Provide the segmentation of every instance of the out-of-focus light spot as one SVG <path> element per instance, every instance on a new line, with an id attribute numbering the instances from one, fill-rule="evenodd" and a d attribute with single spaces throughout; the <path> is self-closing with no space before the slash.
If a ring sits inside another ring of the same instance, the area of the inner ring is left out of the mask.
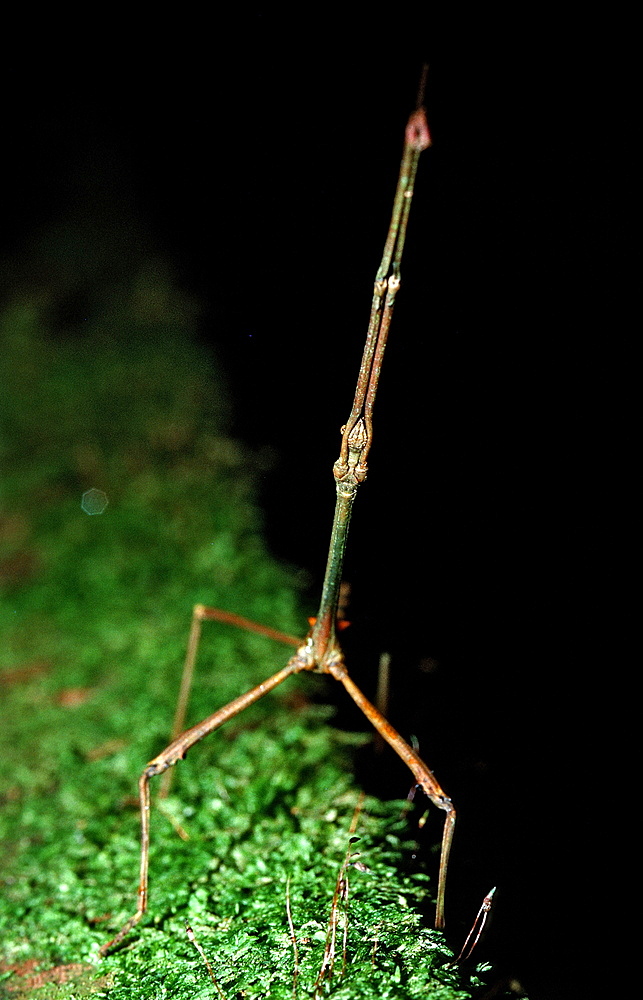
<path id="1" fill-rule="evenodd" d="M 84 493 L 82 496 L 81 506 L 84 512 L 89 515 L 102 514 L 108 505 L 108 497 L 104 492 L 96 488 L 92 488 Z"/>

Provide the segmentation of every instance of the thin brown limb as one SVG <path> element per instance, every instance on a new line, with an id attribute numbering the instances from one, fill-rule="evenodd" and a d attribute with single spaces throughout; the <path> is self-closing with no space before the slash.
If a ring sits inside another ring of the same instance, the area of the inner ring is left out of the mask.
<path id="1" fill-rule="evenodd" d="M 150 833 L 150 778 L 162 773 L 184 758 L 189 749 L 205 737 L 279 685 L 290 676 L 304 670 L 310 670 L 310 660 L 307 646 L 302 646 L 283 669 L 182 734 L 148 764 L 139 779 L 139 793 L 141 817 L 141 849 L 137 912 L 123 926 L 116 936 L 99 949 L 101 955 L 119 944 L 140 920 L 147 910 Z"/>
<path id="2" fill-rule="evenodd" d="M 178 697 L 171 734 L 172 741 L 178 738 L 185 728 L 185 721 L 202 627 L 201 623 L 205 620 L 213 620 L 234 626 L 298 648 L 301 644 L 302 640 L 267 626 L 261 625 L 234 613 L 198 604 L 193 607 L 192 619 Z M 169 795 L 174 771 L 166 770 L 161 780 L 158 797 L 162 799 Z"/>
<path id="3" fill-rule="evenodd" d="M 235 613 L 201 605 L 197 605 L 195 612 L 198 608 L 202 620 L 214 620 L 237 627 L 243 630 L 252 632 L 298 649 L 302 644 L 302 639 L 283 632 L 274 628 L 257 623 Z"/>
<path id="4" fill-rule="evenodd" d="M 496 887 L 493 887 L 484 899 L 474 921 L 473 925 L 464 943 L 460 953 L 456 959 L 450 964 L 455 965 L 461 961 L 466 961 L 471 955 L 477 944 L 490 912 Z M 475 938 L 469 948 L 469 943 L 475 932 L 476 934 Z"/>
<path id="5" fill-rule="evenodd" d="M 446 877 L 456 815 L 455 808 L 451 800 L 444 792 L 431 771 L 417 754 L 370 701 L 365 696 L 349 676 L 341 659 L 334 662 L 328 671 L 341 682 L 351 697 L 375 728 L 410 769 L 417 783 L 434 805 L 446 812 L 442 841 L 437 893 L 435 926 L 439 929 L 444 928 L 444 912 Z"/>

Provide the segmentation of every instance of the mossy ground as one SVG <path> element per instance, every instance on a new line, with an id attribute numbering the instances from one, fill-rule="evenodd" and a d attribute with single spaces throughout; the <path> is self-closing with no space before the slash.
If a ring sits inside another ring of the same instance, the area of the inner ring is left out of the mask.
<path id="1" fill-rule="evenodd" d="M 164 813 L 153 809 L 149 913 L 118 951 L 99 961 L 98 949 L 135 909 L 139 843 L 136 782 L 144 764 L 167 743 L 192 607 L 197 601 L 222 607 L 294 634 L 303 632 L 295 578 L 266 553 L 252 493 L 257 462 L 225 434 L 226 403 L 209 364 L 189 336 L 189 321 L 155 290 L 137 289 L 130 298 L 72 334 L 48 327 L 42 305 L 26 299 L 6 310 L 2 322 L 2 469 L 0 530 L 1 718 L 0 996 L 14 997 L 205 998 L 219 995 L 185 928 L 189 921 L 226 997 L 293 997 L 295 960 L 286 909 L 287 885 L 298 951 L 297 997 L 312 996 L 322 963 L 333 894 L 360 794 L 350 767 L 351 746 L 365 739 L 334 730 L 315 677 L 294 679 L 193 749 L 179 768 Z M 452 968 L 443 937 L 429 928 L 417 905 L 431 890 L 425 876 L 400 873 L 411 835 L 400 804 L 364 799 L 357 822 L 355 849 L 369 871 L 349 868 L 348 909 L 340 915 L 340 942 L 347 925 L 345 971 L 340 943 L 334 973 L 319 992 L 339 998 L 470 997 L 473 986 Z M 288 651 L 258 636 L 210 623 L 206 624 L 189 721 L 203 717 L 283 665 Z M 105 491 L 110 503 L 102 515 L 88 516 L 81 508 L 81 496 L 90 487 Z M 174 831 L 178 823 L 190 836 L 185 842 Z"/>

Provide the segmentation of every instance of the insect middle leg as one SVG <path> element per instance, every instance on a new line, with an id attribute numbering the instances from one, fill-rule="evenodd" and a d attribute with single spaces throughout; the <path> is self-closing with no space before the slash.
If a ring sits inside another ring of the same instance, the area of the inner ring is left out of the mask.
<path id="1" fill-rule="evenodd" d="M 237 614 L 220 609 L 198 604 L 193 607 L 192 619 L 186 654 L 183 667 L 180 686 L 171 733 L 171 741 L 176 740 L 184 731 L 188 703 L 193 680 L 195 666 L 201 635 L 203 620 L 212 620 L 231 625 L 297 648 L 302 645 L 302 640 L 270 627 L 256 623 Z M 165 798 L 169 795 L 174 772 L 170 767 L 163 775 L 158 794 L 159 798 Z"/>

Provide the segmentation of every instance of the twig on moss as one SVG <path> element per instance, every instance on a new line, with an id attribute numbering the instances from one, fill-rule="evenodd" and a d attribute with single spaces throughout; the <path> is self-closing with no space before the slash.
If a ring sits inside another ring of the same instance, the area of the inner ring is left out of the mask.
<path id="1" fill-rule="evenodd" d="M 223 1000 L 227 1000 L 227 999 L 216 979 L 209 961 L 202 947 L 198 941 L 195 934 L 190 925 L 186 923 L 186 932 L 189 939 L 195 947 L 205 964 L 211 979 L 219 995 Z"/>
<path id="2" fill-rule="evenodd" d="M 349 832 L 349 843 L 345 857 L 338 873 L 330 913 L 324 955 L 321 968 L 315 986 L 315 997 L 319 996 L 319 991 L 325 978 L 332 979 L 335 957 L 337 930 L 340 915 L 339 910 L 340 903 L 343 904 L 343 919 L 342 960 L 341 978 L 343 977 L 346 965 L 348 926 L 348 898 L 349 886 L 347 872 L 348 867 L 353 866 L 362 871 L 369 872 L 367 866 L 358 861 L 359 854 L 352 850 L 354 844 L 358 842 L 360 838 L 355 835 L 364 799 L 364 793 L 361 792 L 353 815 Z"/>
<path id="3" fill-rule="evenodd" d="M 291 911 L 290 890 L 290 874 L 287 879 L 286 888 L 286 910 L 291 942 L 293 947 L 294 959 L 293 986 L 293 998 L 296 998 L 297 992 L 297 983 L 299 972 L 299 958 L 297 940 Z"/>

